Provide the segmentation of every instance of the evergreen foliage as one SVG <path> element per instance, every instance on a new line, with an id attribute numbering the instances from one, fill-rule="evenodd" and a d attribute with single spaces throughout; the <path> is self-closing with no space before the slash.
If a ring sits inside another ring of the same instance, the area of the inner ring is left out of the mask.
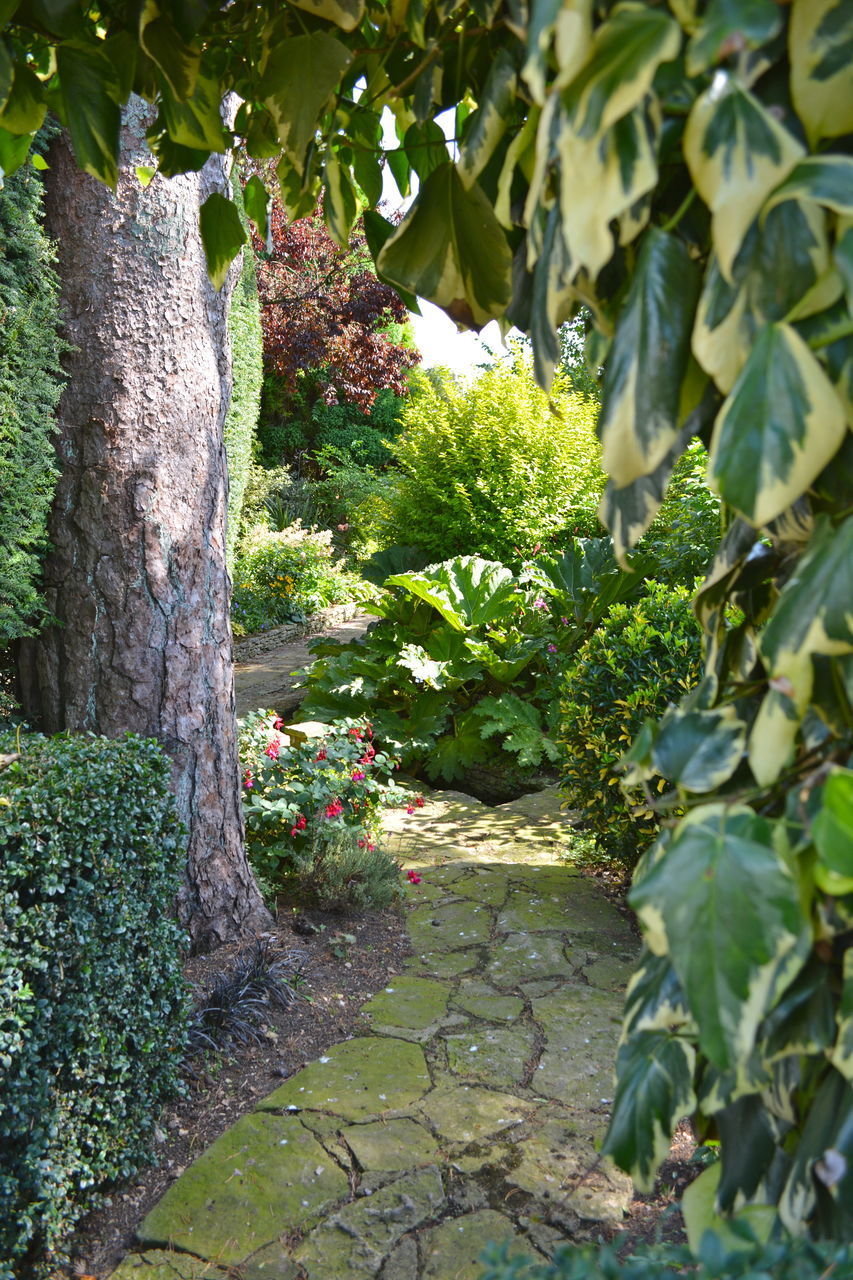
<path id="1" fill-rule="evenodd" d="M 45 543 L 47 519 L 56 481 L 54 413 L 62 387 L 60 356 L 64 345 L 59 335 L 58 283 L 52 266 L 53 252 L 40 224 L 42 185 L 33 168 L 27 164 L 6 181 L 0 192 L 0 647 L 35 630 L 44 610 L 38 587 L 40 555 Z"/>
<path id="2" fill-rule="evenodd" d="M 164 909 L 177 892 L 183 838 L 169 789 L 170 763 L 156 743 L 129 736 L 123 741 L 64 736 L 48 739 L 35 735 L 0 739 L 0 751 L 19 750 L 20 757 L 0 773 L 0 1055 L 0 1278 L 49 1276 L 63 1237 L 103 1184 L 130 1176 L 149 1158 L 152 1128 L 163 1101 L 175 1091 L 184 1050 L 186 1006 L 179 956 L 183 935 Z"/>

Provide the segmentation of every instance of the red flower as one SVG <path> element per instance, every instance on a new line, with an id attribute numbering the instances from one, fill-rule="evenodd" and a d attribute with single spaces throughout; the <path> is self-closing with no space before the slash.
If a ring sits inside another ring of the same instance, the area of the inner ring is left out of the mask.
<path id="1" fill-rule="evenodd" d="M 243 780 L 243 785 L 245 789 L 252 789 L 254 785 L 254 780 L 250 769 L 246 769 Z"/>
<path id="2" fill-rule="evenodd" d="M 343 811 L 343 805 L 339 799 L 336 799 L 326 806 L 325 813 L 328 818 L 333 818 L 339 816 Z"/>
<path id="3" fill-rule="evenodd" d="M 425 803 L 424 798 L 421 794 L 416 798 L 415 803 L 418 808 L 423 807 Z"/>
<path id="4" fill-rule="evenodd" d="M 368 744 L 363 755 L 360 759 L 360 763 L 368 764 L 372 761 L 376 754 L 374 748 Z"/>
<path id="5" fill-rule="evenodd" d="M 351 777 L 352 781 L 357 782 L 364 781 L 366 774 L 361 770 L 356 770 L 351 773 Z"/>
<path id="6" fill-rule="evenodd" d="M 355 728 L 351 728 L 349 731 L 349 736 L 352 736 L 359 740 L 362 739 L 363 734 L 361 729 Z"/>
<path id="7" fill-rule="evenodd" d="M 271 760 L 277 760 L 280 752 L 280 743 L 278 739 L 272 739 L 265 749 L 265 753 Z"/>
<path id="8" fill-rule="evenodd" d="M 315 757 L 315 761 L 321 761 L 327 759 L 327 752 L 325 747 L 321 747 L 316 756 Z"/>
<path id="9" fill-rule="evenodd" d="M 281 731 L 284 726 L 284 722 L 281 717 L 275 717 L 273 724 L 273 729 L 277 731 Z"/>
<path id="10" fill-rule="evenodd" d="M 407 878 L 411 884 L 417 884 L 421 883 L 421 878 L 419 874 L 413 870 L 407 871 Z"/>

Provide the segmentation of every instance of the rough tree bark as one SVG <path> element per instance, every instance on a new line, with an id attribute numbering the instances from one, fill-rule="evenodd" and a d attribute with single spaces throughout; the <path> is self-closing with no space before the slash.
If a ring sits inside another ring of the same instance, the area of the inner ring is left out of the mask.
<path id="1" fill-rule="evenodd" d="M 235 723 L 228 577 L 225 562 L 226 468 L 222 429 L 230 392 L 230 359 L 226 337 L 227 287 L 217 294 L 208 283 L 198 229 L 198 205 L 213 189 L 225 189 L 224 160 L 213 158 L 203 171 L 141 186 L 133 170 L 150 160 L 143 140 L 151 111 L 135 98 L 124 115 L 120 185 L 114 194 L 78 170 L 64 138 L 51 149 L 46 206 L 48 230 L 57 243 L 68 339 L 70 380 L 59 409 L 61 474 L 49 529 L 52 547 L 45 569 L 47 604 L 61 624 L 46 631 L 23 658 L 22 682 L 25 704 L 49 732 L 69 729 L 117 736 L 128 730 L 159 739 L 174 760 L 174 791 L 189 834 L 187 868 L 177 908 L 197 952 L 250 933 L 269 921 L 245 858 Z"/>

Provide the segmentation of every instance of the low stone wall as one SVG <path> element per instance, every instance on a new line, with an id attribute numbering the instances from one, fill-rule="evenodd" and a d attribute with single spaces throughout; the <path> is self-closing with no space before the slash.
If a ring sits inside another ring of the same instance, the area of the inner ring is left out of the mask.
<path id="1" fill-rule="evenodd" d="M 292 623 L 234 641 L 234 663 L 249 662 L 292 642 L 303 638 L 321 633 L 356 617 L 361 611 L 359 604 L 348 603 L 341 605 L 331 606 L 312 615 L 302 623 Z"/>

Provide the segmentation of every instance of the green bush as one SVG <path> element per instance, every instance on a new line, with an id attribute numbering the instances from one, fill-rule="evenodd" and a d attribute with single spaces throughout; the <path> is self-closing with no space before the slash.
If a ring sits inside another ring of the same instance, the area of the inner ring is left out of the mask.
<path id="1" fill-rule="evenodd" d="M 229 567 L 233 564 L 240 528 L 244 497 L 251 465 L 253 442 L 258 422 L 263 377 L 261 320 L 256 277 L 256 264 L 251 245 L 247 243 L 242 250 L 242 269 L 232 295 L 228 318 L 228 328 L 232 358 L 232 387 L 230 404 L 223 429 L 229 476 L 226 549 Z M 232 187 L 242 221 L 246 224 L 242 201 L 242 190 L 235 172 Z"/>
<path id="2" fill-rule="evenodd" d="M 369 412 L 347 403 L 330 405 L 316 398 L 319 392 L 319 371 L 308 370 L 299 377 L 299 391 L 295 396 L 286 389 L 282 380 L 274 374 L 267 374 L 263 382 L 262 405 L 258 439 L 265 465 L 275 468 L 284 464 L 300 468 L 319 450 L 327 448 L 350 455 L 356 464 L 380 470 L 391 461 L 391 453 L 386 442 L 392 441 L 401 431 L 404 400 L 388 388 L 379 390 Z"/>
<path id="3" fill-rule="evenodd" d="M 302 621 L 311 612 L 356 598 L 362 588 L 360 580 L 333 558 L 330 533 L 305 529 L 298 522 L 286 530 L 273 531 L 257 526 L 250 531 L 241 544 L 235 563 L 231 613 L 235 635 L 249 634 L 294 621 Z"/>
<path id="4" fill-rule="evenodd" d="M 509 368 L 502 366 L 487 371 L 470 388 L 423 377 L 414 381 L 412 396 L 404 412 L 404 434 L 395 442 L 394 453 L 402 473 L 393 494 L 387 541 L 417 546 L 438 560 L 454 555 L 475 554 L 505 562 L 533 553 L 536 544 L 550 544 L 562 531 L 592 533 L 597 529 L 596 512 L 604 481 L 600 466 L 600 450 L 595 431 L 597 407 L 593 400 L 570 392 L 565 381 L 556 380 L 550 398 L 537 387 L 529 367 L 520 358 Z"/>
<path id="5" fill-rule="evenodd" d="M 645 801 L 631 802 L 620 789 L 619 761 L 647 719 L 662 715 L 670 701 L 678 700 L 700 680 L 701 648 L 698 627 L 692 614 L 687 590 L 650 582 L 646 597 L 630 604 L 616 604 L 607 612 L 600 626 L 581 647 L 563 679 L 559 742 L 565 758 L 560 781 L 568 804 L 583 811 L 585 824 L 593 833 L 601 855 L 621 861 L 629 868 L 658 833 L 659 819 Z M 660 791 L 665 783 L 659 778 L 650 784 Z"/>
<path id="6" fill-rule="evenodd" d="M 332 531 L 337 544 L 359 559 L 367 558 L 373 553 L 384 536 L 395 480 L 394 475 L 357 464 L 348 453 L 337 454 L 327 447 L 318 453 L 317 458 L 323 468 L 324 476 L 309 485 L 319 522 Z"/>
<path id="7" fill-rule="evenodd" d="M 295 869 L 304 893 L 315 900 L 320 908 L 335 911 L 358 910 L 384 910 L 401 897 L 400 866 L 383 850 L 372 843 L 357 839 L 355 833 L 345 828 L 328 827 L 314 831 L 307 842 L 295 855 Z"/>
<path id="8" fill-rule="evenodd" d="M 690 584 L 697 576 L 704 575 L 712 561 L 718 547 L 722 530 L 721 500 L 709 490 L 705 477 L 707 453 L 700 441 L 694 441 L 677 463 L 664 500 L 652 525 L 638 544 L 638 549 L 651 555 L 656 564 L 655 575 L 659 580 L 676 585 Z"/>
<path id="9" fill-rule="evenodd" d="M 532 1264 L 521 1258 L 509 1259 L 505 1250 L 492 1246 L 487 1252 L 480 1280 L 679 1280 L 682 1276 L 695 1280 L 831 1280 L 848 1280 L 853 1273 L 853 1250 L 849 1245 L 824 1241 L 820 1243 L 788 1237 L 766 1243 L 757 1242 L 747 1227 L 739 1238 L 733 1229 L 726 1242 L 709 1230 L 701 1242 L 697 1260 L 687 1247 L 671 1244 L 655 1244 L 621 1259 L 610 1246 L 561 1247 L 550 1263 Z"/>
<path id="10" fill-rule="evenodd" d="M 105 1184 L 131 1176 L 149 1157 L 152 1128 L 162 1103 L 176 1091 L 185 1045 L 187 1006 L 178 954 L 184 937 L 167 912 L 178 886 L 182 836 L 169 786 L 170 764 L 156 743 L 132 737 L 117 741 L 63 735 L 55 738 L 24 736 L 20 758 L 0 773 L 0 1072 L 0 1277 L 50 1275 L 64 1236 Z M 14 737 L 0 738 L 0 751 L 16 750 Z"/>
<path id="11" fill-rule="evenodd" d="M 45 544 L 47 519 L 56 482 L 55 431 L 54 413 L 63 384 L 59 358 L 65 346 L 58 335 L 59 317 L 58 284 L 52 266 L 53 252 L 40 226 L 42 184 L 29 164 L 7 179 L 0 192 L 0 647 L 15 638 L 32 633 L 43 610 L 38 588 L 40 557 Z"/>

